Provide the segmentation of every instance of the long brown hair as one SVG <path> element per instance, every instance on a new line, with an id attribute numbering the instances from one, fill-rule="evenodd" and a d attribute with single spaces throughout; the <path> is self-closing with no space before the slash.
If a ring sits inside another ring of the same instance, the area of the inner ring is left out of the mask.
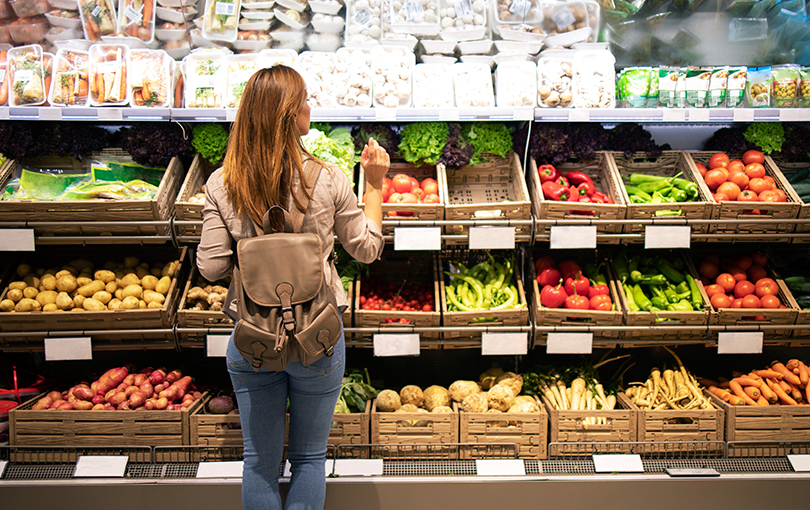
<path id="1" fill-rule="evenodd" d="M 310 200 L 303 174 L 303 154 L 309 155 L 302 143 L 296 117 L 306 98 L 306 85 L 301 75 L 291 68 L 283 65 L 276 65 L 253 74 L 246 84 L 235 120 L 231 127 L 223 171 L 224 182 L 233 208 L 239 216 L 246 216 L 260 225 L 264 214 L 271 206 L 278 205 L 287 210 L 288 197 L 292 192 L 293 175 L 298 174 L 300 181 L 300 188 Z M 271 222 L 275 229 L 283 231 L 283 223 L 278 215 L 271 215 Z M 306 212 L 295 193 L 292 198 L 300 211 Z"/>

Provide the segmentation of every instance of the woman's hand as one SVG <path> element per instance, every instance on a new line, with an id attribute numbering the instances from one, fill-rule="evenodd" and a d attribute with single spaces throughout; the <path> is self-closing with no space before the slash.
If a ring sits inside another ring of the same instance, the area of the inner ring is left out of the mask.
<path id="1" fill-rule="evenodd" d="M 385 149 L 378 144 L 373 138 L 370 138 L 368 144 L 365 146 L 361 155 L 361 163 L 365 172 L 366 180 L 372 187 L 381 189 L 383 179 L 387 173 L 390 165 L 390 158 Z"/>

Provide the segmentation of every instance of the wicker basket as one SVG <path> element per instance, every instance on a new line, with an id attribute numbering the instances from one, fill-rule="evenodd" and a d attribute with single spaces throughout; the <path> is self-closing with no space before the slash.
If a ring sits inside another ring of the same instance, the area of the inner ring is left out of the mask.
<path id="1" fill-rule="evenodd" d="M 186 221 L 203 221 L 202 213 L 205 202 L 192 202 L 191 200 L 197 193 L 202 192 L 209 176 L 217 168 L 206 161 L 200 154 L 197 154 L 192 162 L 191 166 L 181 187 L 175 203 L 175 214 L 177 220 Z M 195 226 L 181 225 L 176 227 L 178 235 L 185 236 L 201 236 L 202 226 Z"/>

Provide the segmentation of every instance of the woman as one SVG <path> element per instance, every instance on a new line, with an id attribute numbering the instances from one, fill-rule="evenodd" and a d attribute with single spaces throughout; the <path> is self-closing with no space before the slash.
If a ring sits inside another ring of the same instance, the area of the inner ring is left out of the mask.
<path id="1" fill-rule="evenodd" d="M 293 191 L 298 190 L 304 161 L 311 158 L 323 165 L 303 221 L 302 231 L 316 233 L 322 238 L 325 281 L 335 294 L 341 313 L 348 304 L 340 279 L 330 259 L 336 233 L 342 246 L 356 259 L 368 263 L 379 258 L 383 248 L 381 225 L 382 182 L 389 165 L 389 156 L 372 138 L 364 149 L 361 158 L 367 180 L 364 212 L 360 210 L 348 179 L 340 170 L 317 160 L 304 149 L 300 137 L 309 131 L 310 117 L 305 82 L 299 74 L 289 67 L 279 65 L 256 72 L 247 83 L 236 118 L 232 126 L 223 167 L 214 172 L 207 182 L 202 237 L 197 253 L 197 263 L 201 275 L 209 281 L 219 280 L 231 273 L 233 253 L 239 240 L 257 235 L 253 222 L 260 224 L 264 214 L 273 204 L 289 209 L 300 205 Z M 283 449 L 287 399 L 290 414 L 288 455 L 292 476 L 286 502 L 286 509 L 323 509 L 325 496 L 325 456 L 328 436 L 344 370 L 345 345 L 342 333 L 332 356 L 326 356 L 305 368 L 300 362 L 289 363 L 282 372 L 263 370 L 256 372 L 236 348 L 231 337 L 227 351 L 228 368 L 238 401 L 245 447 L 242 492 L 244 509 L 282 509 L 278 481 Z"/>

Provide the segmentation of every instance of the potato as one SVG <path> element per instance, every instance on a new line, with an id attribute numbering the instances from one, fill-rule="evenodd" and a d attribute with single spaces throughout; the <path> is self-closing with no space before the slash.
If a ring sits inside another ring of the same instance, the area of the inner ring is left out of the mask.
<path id="1" fill-rule="evenodd" d="M 92 410 L 93 406 L 95 405 L 91 402 L 81 400 L 77 400 L 73 402 L 73 408 L 77 410 Z"/>
<path id="2" fill-rule="evenodd" d="M 24 279 L 25 283 L 30 287 L 38 288 L 40 284 L 40 279 L 36 276 L 33 274 L 28 274 Z"/>
<path id="3" fill-rule="evenodd" d="M 123 300 L 124 296 L 123 295 L 123 290 L 122 288 L 119 288 L 113 293 L 115 297 L 116 298 L 120 300 Z"/>
<path id="4" fill-rule="evenodd" d="M 22 281 L 14 281 L 16 282 L 11 282 L 8 286 L 9 289 L 18 290 L 23 291 L 27 286 L 28 288 L 28 284 Z"/>
<path id="5" fill-rule="evenodd" d="M 126 296 L 121 302 L 119 309 L 135 309 L 139 308 L 139 299 L 133 296 Z"/>
<path id="6" fill-rule="evenodd" d="M 165 296 L 157 292 L 150 290 L 145 290 L 143 293 L 143 300 L 148 304 L 153 302 L 157 302 L 162 304 L 165 300 Z"/>
<path id="7" fill-rule="evenodd" d="M 158 282 L 156 286 L 155 291 L 161 294 L 165 295 L 168 293 L 171 283 L 171 278 L 168 276 L 163 276 Z"/>
<path id="8" fill-rule="evenodd" d="M 107 308 L 110 310 L 117 310 L 119 309 L 122 301 L 116 298 L 112 298 L 107 304 Z"/>
<path id="9" fill-rule="evenodd" d="M 60 270 L 57 268 L 50 268 L 46 270 L 45 270 L 41 278 L 48 275 L 56 277 L 55 274 Z"/>
<path id="10" fill-rule="evenodd" d="M 23 289 L 23 294 L 25 298 L 27 298 L 34 299 L 37 295 L 39 292 L 36 287 L 30 286 Z"/>
<path id="11" fill-rule="evenodd" d="M 5 299 L 1 301 L 0 302 L 0 312 L 9 312 L 14 311 L 15 307 L 15 302 L 10 299 Z"/>
<path id="12" fill-rule="evenodd" d="M 43 291 L 38 293 L 36 299 L 43 307 L 48 304 L 55 304 L 58 293 L 49 289 L 48 291 Z"/>
<path id="13" fill-rule="evenodd" d="M 56 278 L 52 275 L 46 275 L 41 278 L 40 285 L 40 289 L 46 291 L 52 291 L 56 289 Z"/>
<path id="14" fill-rule="evenodd" d="M 61 311 L 55 303 L 49 303 L 42 306 L 42 311 L 46 312 L 50 312 Z"/>
<path id="15" fill-rule="evenodd" d="M 7 294 L 7 298 L 11 300 L 16 303 L 23 299 L 23 291 L 19 289 L 10 289 Z"/>
<path id="16" fill-rule="evenodd" d="M 162 276 L 162 268 L 158 266 L 151 266 L 150 271 L 151 275 L 156 277 L 159 278 Z"/>
<path id="17" fill-rule="evenodd" d="M 80 287 L 78 293 L 86 297 L 90 297 L 97 292 L 105 290 L 105 284 L 98 280 L 94 280 L 89 283 Z M 77 281 L 81 281 L 80 277 Z"/>
<path id="18" fill-rule="evenodd" d="M 70 296 L 65 292 L 61 292 L 57 294 L 55 303 L 57 307 L 63 310 L 68 310 L 74 308 L 74 299 L 70 298 Z"/>
<path id="19" fill-rule="evenodd" d="M 82 312 L 86 311 L 82 308 L 76 307 L 70 310 L 72 312 Z"/>
<path id="20" fill-rule="evenodd" d="M 163 303 L 157 301 L 153 301 L 147 304 L 147 308 L 158 309 L 162 308 L 163 307 Z"/>
<path id="21" fill-rule="evenodd" d="M 141 281 L 137 275 L 133 273 L 129 273 L 124 276 L 121 280 L 120 286 L 125 288 L 130 285 L 140 285 Z"/>
<path id="22" fill-rule="evenodd" d="M 86 298 L 86 297 L 80 294 L 77 294 L 73 299 L 74 304 L 74 308 L 78 308 L 82 310 L 83 310 L 83 303 Z"/>
<path id="23" fill-rule="evenodd" d="M 79 269 L 78 269 L 74 266 L 67 264 L 63 266 L 62 265 L 61 269 L 67 271 L 72 275 L 75 276 L 79 273 Z"/>
<path id="24" fill-rule="evenodd" d="M 93 263 L 85 259 L 75 259 L 77 260 L 70 261 L 69 265 L 75 268 L 79 271 L 86 272 L 92 272 L 95 267 Z"/>
<path id="25" fill-rule="evenodd" d="M 128 285 L 124 288 L 122 293 L 123 297 L 132 296 L 137 297 L 135 298 L 140 298 L 143 293 L 143 288 L 139 285 L 131 284 L 133 285 Z"/>
<path id="26" fill-rule="evenodd" d="M 146 290 L 155 290 L 158 282 L 158 278 L 153 275 L 146 275 L 141 281 L 141 286 Z"/>
<path id="27" fill-rule="evenodd" d="M 93 298 L 88 298 L 83 301 L 82 306 L 85 310 L 96 311 L 100 311 L 108 309 L 102 302 Z"/>
<path id="28" fill-rule="evenodd" d="M 114 294 L 118 288 L 118 284 L 114 281 L 112 282 L 108 282 L 105 287 L 106 292 L 111 293 L 109 294 Z"/>
<path id="29" fill-rule="evenodd" d="M 112 261 L 108 261 L 103 264 L 102 269 L 109 270 L 114 270 L 118 265 L 116 262 Z"/>
<path id="30" fill-rule="evenodd" d="M 93 294 L 92 298 L 98 301 L 99 301 L 105 305 L 112 299 L 112 295 L 106 291 L 100 291 Z"/>
<path id="31" fill-rule="evenodd" d="M 80 276 L 76 278 L 77 284 L 78 287 L 82 287 L 86 285 L 88 285 L 93 282 L 93 279 L 87 276 L 80 275 Z"/>
<path id="32" fill-rule="evenodd" d="M 21 264 L 17 267 L 16 272 L 19 277 L 23 278 L 34 269 L 28 264 Z"/>
<path id="33" fill-rule="evenodd" d="M 73 276 L 70 272 L 70 271 L 62 269 L 55 273 L 55 277 L 58 279 L 63 276 Z"/>
<path id="34" fill-rule="evenodd" d="M 115 280 L 115 275 L 112 271 L 106 270 L 99 270 L 94 273 L 95 280 L 99 280 L 105 283 L 105 284 L 111 282 Z"/>
<path id="35" fill-rule="evenodd" d="M 144 309 L 148 308 L 148 304 L 144 301 L 143 300 L 139 300 L 139 307 L 140 309 Z"/>
<path id="36" fill-rule="evenodd" d="M 41 306 L 36 300 L 28 298 L 24 298 L 17 303 L 15 307 L 15 311 L 21 312 L 41 311 Z"/>
<path id="37" fill-rule="evenodd" d="M 129 268 L 133 268 L 137 267 L 140 263 L 139 259 L 138 258 L 133 256 L 129 256 L 124 259 L 124 267 Z"/>
<path id="38" fill-rule="evenodd" d="M 38 268 L 35 272 L 36 276 L 37 276 L 41 279 L 45 273 L 47 271 L 43 268 Z"/>
<path id="39" fill-rule="evenodd" d="M 63 292 L 71 292 L 77 288 L 78 288 L 78 283 L 75 277 L 68 273 L 57 276 L 56 285 L 56 289 Z"/>

